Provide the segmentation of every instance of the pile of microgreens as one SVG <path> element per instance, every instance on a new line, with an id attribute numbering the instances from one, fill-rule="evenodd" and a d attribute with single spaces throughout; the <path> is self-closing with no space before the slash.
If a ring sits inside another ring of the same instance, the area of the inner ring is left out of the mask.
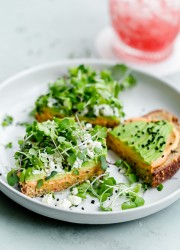
<path id="1" fill-rule="evenodd" d="M 84 123 L 77 122 L 72 118 L 66 118 L 62 119 L 54 118 L 54 121 L 48 121 L 41 123 L 34 122 L 32 125 L 28 125 L 26 130 L 26 134 L 24 140 L 19 140 L 20 150 L 16 151 L 15 155 L 14 155 L 16 162 L 17 169 L 11 170 L 8 175 L 8 181 L 10 185 L 14 185 L 17 180 L 16 175 L 17 171 L 20 171 L 20 175 L 19 177 L 21 182 L 27 180 L 29 176 L 33 173 L 33 170 L 45 171 L 45 165 L 49 165 L 49 157 L 55 157 L 53 158 L 57 163 L 57 167 L 62 164 L 63 170 L 66 172 L 73 171 L 74 175 L 75 174 L 79 175 L 78 168 L 74 168 L 74 164 L 77 159 L 81 160 L 81 164 L 92 160 L 96 162 L 102 161 L 102 168 L 106 169 L 105 158 L 107 151 L 105 140 L 106 136 L 106 128 L 97 125 L 93 128 L 87 129 Z M 93 141 L 97 141 L 103 146 L 100 148 L 96 146 L 93 150 L 93 157 L 89 156 L 85 147 L 81 147 L 90 139 Z M 51 178 L 59 172 L 55 170 L 46 175 L 46 180 Z M 86 139 L 85 136 L 89 136 Z"/>
<path id="2" fill-rule="evenodd" d="M 88 195 L 98 198 L 100 205 L 100 209 L 104 211 L 112 211 L 114 207 L 120 206 L 122 210 L 130 209 L 137 207 L 143 206 L 145 202 L 142 196 L 143 192 L 147 189 L 147 185 L 141 183 L 137 183 L 138 179 L 136 175 L 133 173 L 131 168 L 129 164 L 122 160 L 118 160 L 114 163 L 106 163 L 114 165 L 123 170 L 124 174 L 127 178 L 127 183 L 121 182 L 117 183 L 114 177 L 111 177 L 108 172 L 105 173 L 97 177 L 95 177 L 90 181 L 88 181 L 76 186 L 78 190 L 77 196 L 81 197 L 82 199 L 86 199 Z"/>
<path id="3" fill-rule="evenodd" d="M 87 117 L 91 118 L 96 116 L 94 111 L 94 107 L 104 104 L 116 109 L 119 114 L 118 117 L 125 115 L 122 111 L 122 106 L 120 101 L 118 95 L 121 91 L 134 85 L 136 81 L 132 74 L 130 69 L 124 65 L 117 65 L 105 70 L 98 72 L 89 67 L 83 65 L 77 66 L 79 67 L 70 68 L 66 76 L 60 78 L 55 82 L 49 85 L 48 93 L 40 96 L 37 100 L 35 109 L 37 113 L 43 112 L 44 108 L 50 108 L 54 109 L 54 111 L 62 114 L 62 116 L 71 116 L 77 113 L 78 115 Z M 113 116 L 117 117 L 117 114 Z"/>

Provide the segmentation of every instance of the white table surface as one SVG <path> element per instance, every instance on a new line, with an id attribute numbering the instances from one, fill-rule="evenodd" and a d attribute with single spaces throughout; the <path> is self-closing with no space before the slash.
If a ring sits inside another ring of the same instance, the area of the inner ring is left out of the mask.
<path id="1" fill-rule="evenodd" d="M 108 9 L 108 1 L 101 0 L 10 0 L 0 0 L 0 81 L 24 69 L 43 63 L 55 60 L 74 57 L 97 57 L 94 46 L 94 40 L 99 31 L 109 24 Z M 145 250 L 179 250 L 180 248 L 180 200 L 176 202 L 165 210 L 150 216 L 143 219 L 121 224 L 102 226 L 92 226 L 71 224 L 46 218 L 29 211 L 13 202 L 0 192 L 0 250 L 12 250 L 31 249 L 35 250 L 48 249 L 84 249 L 88 250 L 93 248 L 113 250 Z M 180 90 L 180 72 L 176 72 L 178 73 L 168 77 L 174 86 Z"/>

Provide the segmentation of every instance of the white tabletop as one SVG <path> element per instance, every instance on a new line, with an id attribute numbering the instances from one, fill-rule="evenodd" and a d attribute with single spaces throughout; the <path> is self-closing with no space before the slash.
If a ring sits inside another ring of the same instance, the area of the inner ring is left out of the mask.
<path id="1" fill-rule="evenodd" d="M 26 68 L 50 61 L 76 57 L 97 57 L 94 46 L 94 40 L 99 31 L 109 24 L 108 9 L 108 1 L 100 0 L 35 0 L 28 1 L 21 0 L 0 0 L 0 81 Z M 113 250 L 117 249 L 126 250 L 170 250 L 180 250 L 180 245 L 179 236 L 180 214 L 179 210 L 180 200 L 176 202 L 165 210 L 143 219 L 121 224 L 102 226 L 92 226 L 71 224 L 42 217 L 19 206 L 9 199 L 0 192 L 0 249 L 5 250 L 12 250 L 31 249 L 35 250 L 48 249 L 84 249 L 88 250 L 93 248 Z M 180 90 L 180 71 L 176 74 L 168 77 L 174 86 Z"/>

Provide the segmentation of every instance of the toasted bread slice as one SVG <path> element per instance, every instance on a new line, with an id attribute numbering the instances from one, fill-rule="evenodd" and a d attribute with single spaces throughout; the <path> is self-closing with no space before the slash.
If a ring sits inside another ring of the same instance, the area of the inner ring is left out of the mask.
<path id="1" fill-rule="evenodd" d="M 180 129 L 180 125 L 177 117 L 170 113 L 164 110 L 156 110 L 143 116 L 138 118 L 133 118 L 124 122 L 131 122 L 135 120 L 137 121 L 142 119 L 150 121 L 154 121 L 165 120 L 173 124 L 174 128 L 178 134 L 178 140 L 176 136 L 176 143 L 173 144 L 171 149 L 167 157 L 163 162 L 159 161 L 159 164 L 154 165 L 150 165 L 140 161 L 141 160 L 137 160 L 135 153 L 131 152 L 130 148 L 122 143 L 119 139 L 115 137 L 109 132 L 107 139 L 107 145 L 114 151 L 118 153 L 120 157 L 121 157 L 129 163 L 130 163 L 133 169 L 138 176 L 145 182 L 149 184 L 153 187 L 155 187 L 166 180 L 172 177 L 177 171 L 180 167 L 180 141 L 179 137 Z M 170 139 L 173 139 L 172 135 Z"/>
<path id="2" fill-rule="evenodd" d="M 92 124 L 93 125 L 99 125 L 104 126 L 110 128 L 112 128 L 120 124 L 120 119 L 118 117 L 116 118 L 101 116 L 102 117 L 90 118 L 86 117 L 78 116 L 78 118 L 80 121 L 84 121 Z M 55 117 L 60 118 L 65 118 L 59 113 L 54 111 L 53 109 L 46 107 L 38 113 L 36 111 L 35 117 L 38 122 L 42 122 L 44 121 L 51 120 Z"/>
<path id="3" fill-rule="evenodd" d="M 79 170 L 79 174 L 77 175 L 72 172 L 71 172 L 64 174 L 57 174 L 56 177 L 52 178 L 49 180 L 45 180 L 44 176 L 43 179 L 43 184 L 39 189 L 37 185 L 38 184 L 38 180 L 28 180 L 24 182 L 20 182 L 20 184 L 21 192 L 26 195 L 30 197 L 40 196 L 51 192 L 56 192 L 61 191 L 70 187 L 76 184 L 81 183 L 95 176 L 98 176 L 104 173 L 104 169 L 103 171 L 100 164 L 95 164 L 95 163 L 89 166 L 80 168 Z"/>

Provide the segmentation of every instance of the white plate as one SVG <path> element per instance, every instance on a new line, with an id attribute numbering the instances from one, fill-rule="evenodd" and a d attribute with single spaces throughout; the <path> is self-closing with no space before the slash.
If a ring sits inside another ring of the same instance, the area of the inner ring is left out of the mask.
<path id="1" fill-rule="evenodd" d="M 103 224 L 123 222 L 141 218 L 156 212 L 168 206 L 178 199 L 180 195 L 180 170 L 171 180 L 165 181 L 164 188 L 160 193 L 155 189 L 148 190 L 145 194 L 145 198 L 146 204 L 142 207 L 130 210 L 122 211 L 118 208 L 112 212 L 106 212 L 98 211 L 97 204 L 93 205 L 89 201 L 85 201 L 82 205 L 86 210 L 82 211 L 81 206 L 68 210 L 64 210 L 46 205 L 41 202 L 39 198 L 29 198 L 22 194 L 14 188 L 9 186 L 6 181 L 6 173 L 9 168 L 14 166 L 13 154 L 13 150 L 5 150 L 3 146 L 0 147 L 0 171 L 2 175 L 0 178 L 0 188 L 3 193 L 19 204 L 37 213 L 53 218 L 69 222 L 93 224 Z M 56 79 L 67 71 L 67 67 L 75 66 L 82 64 L 87 64 L 97 69 L 102 69 L 107 68 L 113 64 L 103 60 L 82 59 L 75 60 L 56 62 L 40 66 L 20 73 L 1 84 L 0 89 L 0 119 L 2 120 L 5 114 L 9 114 L 13 116 L 15 121 L 14 124 L 18 121 L 25 121 L 29 118 L 27 114 L 33 106 L 34 101 L 39 94 L 47 88 L 47 83 Z M 162 80 L 137 71 L 133 72 L 138 80 L 138 85 L 135 87 L 122 93 L 120 97 L 123 103 L 125 112 L 128 117 L 140 115 L 154 109 L 167 109 L 179 117 L 180 97 L 178 92 Z M 7 143 L 10 141 L 15 141 L 24 134 L 24 128 L 14 125 L 6 128 L 0 128 L 0 137 L 1 143 Z M 111 167 L 111 173 L 118 178 L 122 178 L 115 168 Z M 111 152 L 108 158 L 114 160 L 117 156 Z M 18 147 L 17 143 L 14 143 L 14 150 Z"/>

